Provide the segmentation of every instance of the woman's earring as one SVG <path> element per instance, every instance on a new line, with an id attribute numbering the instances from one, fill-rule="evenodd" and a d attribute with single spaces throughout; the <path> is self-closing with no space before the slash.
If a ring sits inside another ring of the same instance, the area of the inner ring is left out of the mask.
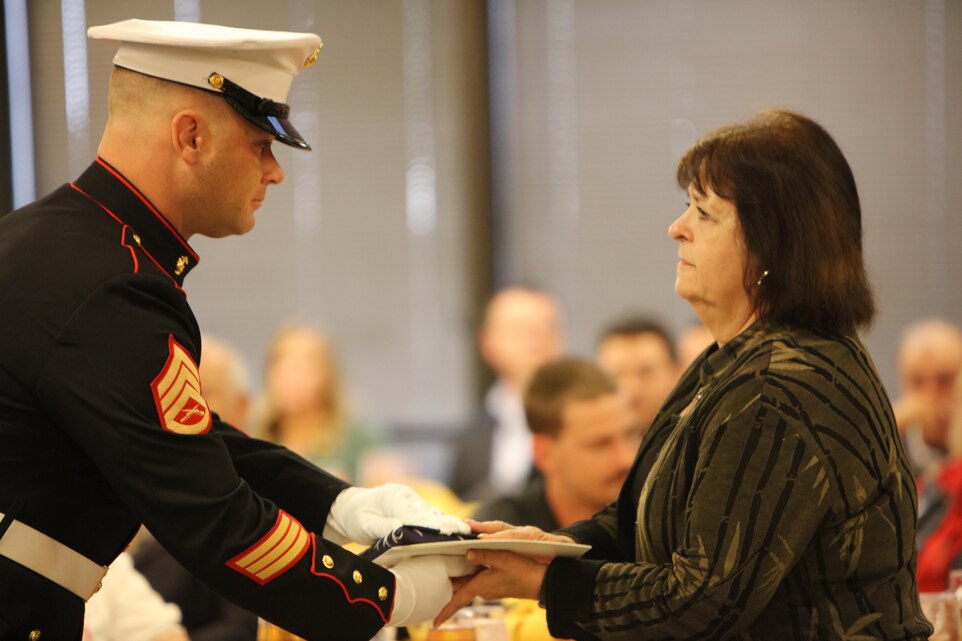
<path id="1" fill-rule="evenodd" d="M 762 283 L 765 277 L 769 274 L 769 270 L 764 270 L 759 278 L 756 282 L 756 286 L 761 286 Z"/>

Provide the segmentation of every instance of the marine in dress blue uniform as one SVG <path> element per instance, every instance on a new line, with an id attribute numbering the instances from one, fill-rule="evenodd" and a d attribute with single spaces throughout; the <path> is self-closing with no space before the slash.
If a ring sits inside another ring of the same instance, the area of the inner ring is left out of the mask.
<path id="1" fill-rule="evenodd" d="M 99 156 L 80 177 L 31 205 L 0 218 L 0 526 L 0 639 L 80 639 L 84 604 L 106 567 L 128 544 L 142 522 L 185 567 L 230 600 L 308 639 L 368 639 L 390 620 L 395 599 L 395 573 L 355 556 L 322 536 L 333 502 L 349 486 L 281 447 L 248 437 L 212 414 L 204 399 L 197 366 L 201 357 L 201 334 L 182 286 L 200 258 L 159 209 L 118 169 Z M 159 55 L 177 57 L 173 80 L 219 92 L 250 122 L 291 146 L 309 148 L 287 119 L 286 90 L 301 64 L 311 64 L 321 41 L 312 34 L 281 34 L 196 25 L 126 22 L 96 35 L 126 41 L 131 33 L 147 35 L 118 53 L 115 63 L 149 75 L 157 64 L 155 44 L 175 33 L 180 43 Z M 249 91 L 243 86 L 252 60 L 283 86 L 273 98 Z M 202 51 L 190 44 L 193 38 L 234 43 Z"/>

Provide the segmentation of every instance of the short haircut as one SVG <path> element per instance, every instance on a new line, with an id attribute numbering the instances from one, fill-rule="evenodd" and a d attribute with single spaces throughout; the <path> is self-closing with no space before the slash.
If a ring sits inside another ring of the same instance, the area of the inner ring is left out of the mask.
<path id="1" fill-rule="evenodd" d="M 592 400 L 599 397 L 616 393 L 617 388 L 615 382 L 592 362 L 582 358 L 566 357 L 546 363 L 536 371 L 526 389 L 524 396 L 524 406 L 529 428 L 533 433 L 556 436 L 560 433 L 565 405 L 571 401 Z"/>
<path id="2" fill-rule="evenodd" d="M 843 154 L 828 132 L 812 120 L 790 111 L 773 110 L 760 113 L 746 123 L 722 127 L 702 138 L 684 154 L 677 168 L 677 183 L 683 190 L 691 185 L 704 194 L 706 186 L 735 205 L 747 252 L 744 282 L 759 317 L 829 335 L 849 335 L 870 325 L 877 311 L 863 261 L 860 203 L 854 177 Z"/>
<path id="3" fill-rule="evenodd" d="M 665 326 L 653 318 L 641 315 L 624 316 L 605 327 L 598 340 L 599 347 L 606 339 L 617 337 L 633 337 L 646 334 L 654 335 L 662 341 L 672 362 L 677 362 L 677 352 L 674 340 Z"/>
<path id="4" fill-rule="evenodd" d="M 540 298 L 551 303 L 560 311 L 560 301 L 548 290 L 530 283 L 519 282 L 513 284 L 507 285 L 499 289 L 489 298 L 484 307 L 482 320 L 481 324 L 483 325 L 489 322 L 494 304 L 505 296 L 514 294 Z"/>

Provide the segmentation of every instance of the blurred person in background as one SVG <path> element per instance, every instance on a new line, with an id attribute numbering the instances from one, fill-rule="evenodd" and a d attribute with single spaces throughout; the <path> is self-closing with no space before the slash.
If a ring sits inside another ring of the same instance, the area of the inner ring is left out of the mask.
<path id="1" fill-rule="evenodd" d="M 214 336 L 203 335 L 203 353 L 199 369 L 203 386 L 203 394 L 213 411 L 219 414 L 223 420 L 241 429 L 245 428 L 249 419 L 249 413 L 251 405 L 251 391 L 249 369 L 243 357 L 235 347 Z"/>
<path id="2" fill-rule="evenodd" d="M 899 347 L 898 367 L 901 395 L 893 404 L 895 417 L 914 472 L 924 484 L 931 472 L 936 474 L 947 453 L 949 419 L 953 408 L 955 384 L 962 369 L 962 331 L 956 326 L 943 320 L 931 319 L 916 323 L 906 329 Z"/>
<path id="3" fill-rule="evenodd" d="M 700 322 L 686 326 L 677 338 L 676 349 L 680 374 L 684 372 L 708 347 L 715 344 L 715 340 L 708 328 Z"/>
<path id="4" fill-rule="evenodd" d="M 146 530 L 142 531 L 132 549 L 134 563 L 150 584 L 164 599 L 180 608 L 183 624 L 192 641 L 254 641 L 257 636 L 257 616 L 223 598 L 192 575 L 161 546 Z M 213 336 L 204 335 L 202 357 L 199 366 L 204 395 L 211 411 L 232 424 L 241 427 L 247 424 L 250 405 L 249 371 L 246 363 L 236 348 Z"/>
<path id="5" fill-rule="evenodd" d="M 524 404 L 528 425 L 533 435 L 533 461 L 541 475 L 533 478 L 520 494 L 500 497 L 481 506 L 473 518 L 482 521 L 501 521 L 522 526 L 530 525 L 548 531 L 566 527 L 590 517 L 616 498 L 638 449 L 643 431 L 637 422 L 624 392 L 617 387 L 614 380 L 593 363 L 584 359 L 567 357 L 551 361 L 538 369 L 525 390 Z M 508 602 L 506 622 L 512 641 L 531 641 L 550 638 L 544 611 L 533 601 Z"/>
<path id="6" fill-rule="evenodd" d="M 474 524 L 474 529 L 501 537 L 591 544 L 591 550 L 581 559 L 556 558 L 548 564 L 505 551 L 474 550 L 466 558 L 485 569 L 472 578 L 454 579 L 458 591 L 436 620 L 443 620 L 475 596 L 537 598 L 545 607 L 553 635 L 583 639 L 785 639 L 923 641 L 933 632 L 921 609 L 916 580 L 916 491 L 888 397 L 858 333 L 869 325 L 877 311 L 863 260 L 861 207 L 852 170 L 833 138 L 818 123 L 796 113 L 776 109 L 708 133 L 683 155 L 676 172 L 677 184 L 689 194 L 686 210 L 667 228 L 679 251 L 675 286 L 716 340 L 687 370 L 644 439 L 618 500 L 591 518 L 552 535 L 532 527 L 503 530 L 503 524 Z"/>
<path id="7" fill-rule="evenodd" d="M 521 494 L 502 496 L 482 505 L 474 516 L 478 520 L 498 520 L 520 525 L 533 525 L 545 530 L 554 530 L 588 518 L 616 498 L 640 444 L 642 431 L 631 411 L 626 397 L 611 378 L 594 364 L 584 359 L 567 357 L 551 361 L 537 370 L 525 391 L 524 406 L 529 428 L 533 436 L 533 462 L 541 475 L 531 479 Z"/>
<path id="8" fill-rule="evenodd" d="M 953 394 L 953 405 L 945 437 L 947 448 L 947 457 L 923 487 L 919 503 L 918 543 L 920 552 L 917 573 L 919 590 L 923 592 L 941 592 L 948 589 L 948 577 L 951 570 L 962 569 L 962 376 L 956 378 Z"/>
<path id="9" fill-rule="evenodd" d="M 278 332 L 271 342 L 266 364 L 264 394 L 259 403 L 254 430 L 257 435 L 285 446 L 318 466 L 347 480 L 357 480 L 358 461 L 365 452 L 376 447 L 381 440 L 381 430 L 370 423 L 359 421 L 351 416 L 343 377 L 330 340 L 321 330 L 302 324 L 290 324 Z"/>
<path id="10" fill-rule="evenodd" d="M 561 354 L 564 346 L 561 309 L 554 297 L 543 291 L 527 287 L 513 286 L 500 291 L 488 302 L 478 336 L 480 352 L 484 361 L 494 372 L 496 380 L 484 398 L 483 417 L 461 434 L 457 442 L 451 477 L 451 489 L 465 500 L 483 500 L 518 491 L 524 487 L 532 473 L 531 438 L 524 415 L 522 395 L 529 378 L 539 366 Z"/>
<path id="11" fill-rule="evenodd" d="M 191 641 L 181 623 L 181 613 L 177 605 L 165 602 L 164 598 L 154 590 L 143 576 L 135 569 L 130 555 L 124 551 L 115 559 L 103 580 L 100 588 L 86 603 L 82 641 Z"/>
<path id="12" fill-rule="evenodd" d="M 630 316 L 613 323 L 604 330 L 598 343 L 596 358 L 598 365 L 617 382 L 618 387 L 627 397 L 634 413 L 636 423 L 643 431 L 647 431 L 661 406 L 677 382 L 680 374 L 674 343 L 669 333 L 660 323 L 643 316 Z"/>

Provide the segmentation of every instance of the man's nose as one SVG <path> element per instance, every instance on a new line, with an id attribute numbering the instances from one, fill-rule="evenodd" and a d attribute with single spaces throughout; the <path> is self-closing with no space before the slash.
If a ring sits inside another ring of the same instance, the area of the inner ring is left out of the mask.
<path id="1" fill-rule="evenodd" d="M 282 183 L 285 177 L 285 173 L 273 153 L 269 152 L 265 157 L 266 165 L 264 176 L 264 181 L 269 184 L 278 184 Z"/>

